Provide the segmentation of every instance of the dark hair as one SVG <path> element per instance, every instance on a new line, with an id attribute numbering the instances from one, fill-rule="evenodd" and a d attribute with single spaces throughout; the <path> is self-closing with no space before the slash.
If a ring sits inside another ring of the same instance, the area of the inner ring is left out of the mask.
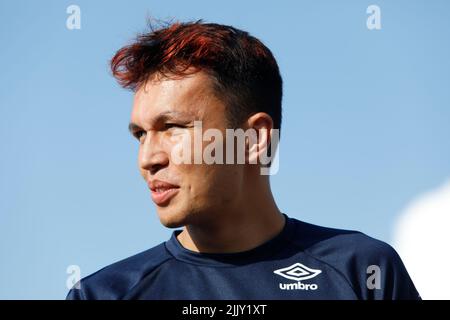
<path id="1" fill-rule="evenodd" d="M 227 118 L 232 125 L 238 125 L 254 112 L 265 112 L 272 117 L 275 129 L 280 129 L 281 124 L 282 80 L 276 60 L 269 49 L 260 41 L 246 32 L 230 26 L 211 23 L 203 23 L 201 20 L 194 22 L 168 24 L 158 29 L 152 27 L 150 32 L 139 35 L 135 42 L 122 48 L 116 53 L 111 62 L 111 69 L 114 76 L 123 87 L 136 90 L 154 73 L 160 73 L 166 76 L 175 75 L 184 75 L 198 71 L 203 71 L 210 75 L 213 81 L 215 93 L 226 105 L 228 109 Z"/>

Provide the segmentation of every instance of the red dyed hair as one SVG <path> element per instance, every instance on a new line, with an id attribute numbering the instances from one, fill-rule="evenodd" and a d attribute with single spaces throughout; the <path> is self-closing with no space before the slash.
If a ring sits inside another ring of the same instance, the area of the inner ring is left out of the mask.
<path id="1" fill-rule="evenodd" d="M 246 116 L 258 112 L 265 112 L 273 118 L 274 128 L 280 129 L 281 121 L 282 80 L 277 63 L 270 50 L 260 41 L 246 32 L 229 26 L 197 21 L 185 23 L 173 23 L 158 29 L 152 27 L 150 32 L 139 35 L 133 43 L 122 48 L 117 52 L 111 61 L 111 69 L 114 76 L 123 87 L 136 90 L 153 74 L 160 73 L 165 76 L 176 75 L 181 76 L 201 70 L 209 74 L 216 93 L 227 104 L 229 120 L 235 125 L 242 122 Z"/>

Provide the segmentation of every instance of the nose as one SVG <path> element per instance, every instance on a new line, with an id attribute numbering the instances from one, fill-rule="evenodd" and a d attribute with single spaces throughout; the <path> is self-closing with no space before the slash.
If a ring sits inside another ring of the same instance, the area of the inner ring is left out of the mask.
<path id="1" fill-rule="evenodd" d="M 139 165 L 142 170 L 149 171 L 152 176 L 157 172 L 163 168 L 167 167 L 169 163 L 169 158 L 167 153 L 162 146 L 162 144 L 159 137 L 151 133 L 147 133 L 145 140 L 140 147 L 139 154 Z"/>

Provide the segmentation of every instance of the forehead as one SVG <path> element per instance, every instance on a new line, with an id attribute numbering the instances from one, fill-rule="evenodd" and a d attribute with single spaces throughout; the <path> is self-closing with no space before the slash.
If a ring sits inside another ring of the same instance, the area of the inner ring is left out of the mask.
<path id="1" fill-rule="evenodd" d="M 131 116 L 132 121 L 138 123 L 138 122 L 145 123 L 150 121 L 160 114 L 170 112 L 187 114 L 197 118 L 203 118 L 207 113 L 223 111 L 223 105 L 221 109 L 218 104 L 222 105 L 215 96 L 213 92 L 213 85 L 212 80 L 208 75 L 203 72 L 198 72 L 184 77 L 170 78 L 163 78 L 156 76 L 150 79 L 136 91 L 134 98 L 133 108 Z"/>

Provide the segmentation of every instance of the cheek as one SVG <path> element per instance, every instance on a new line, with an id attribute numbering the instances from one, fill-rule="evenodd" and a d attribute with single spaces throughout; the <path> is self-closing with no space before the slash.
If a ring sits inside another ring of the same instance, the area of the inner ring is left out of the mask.
<path id="1" fill-rule="evenodd" d="M 185 195 L 188 201 L 203 202 L 220 201 L 230 198 L 230 194 L 233 195 L 239 190 L 239 166 L 223 164 L 205 164 L 202 154 L 204 149 L 211 141 L 204 141 L 197 152 L 200 155 L 202 164 L 194 164 L 195 151 L 194 150 L 194 132 L 182 130 L 178 135 L 173 135 L 164 140 L 163 148 L 170 158 L 170 172 L 175 175 L 180 177 L 185 191 Z"/>
<path id="2" fill-rule="evenodd" d="M 239 174 L 234 165 L 204 165 L 195 165 L 183 166 L 184 179 L 187 183 L 191 198 L 209 202 L 222 202 L 231 198 L 239 191 Z"/>
<path id="3" fill-rule="evenodd" d="M 174 131 L 170 134 L 167 134 L 163 137 L 161 146 L 163 150 L 168 156 L 171 164 L 180 165 L 189 164 L 193 163 L 193 138 L 190 132 L 186 130 L 182 130 L 178 129 L 180 130 Z"/>

